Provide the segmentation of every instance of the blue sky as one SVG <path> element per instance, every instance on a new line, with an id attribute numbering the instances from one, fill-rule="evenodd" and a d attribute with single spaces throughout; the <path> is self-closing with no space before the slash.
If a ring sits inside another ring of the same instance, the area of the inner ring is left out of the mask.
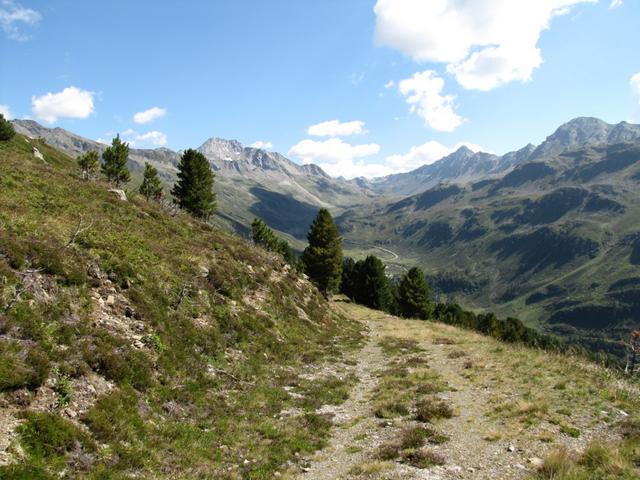
<path id="1" fill-rule="evenodd" d="M 333 175 L 372 176 L 407 170 L 435 161 L 462 143 L 499 154 L 541 141 L 562 123 L 576 116 L 596 116 L 609 122 L 640 121 L 640 74 L 639 42 L 640 4 L 637 0 L 473 0 L 272 0 L 155 2 L 131 1 L 90 2 L 79 0 L 0 0 L 0 109 L 14 118 L 32 118 L 48 126 L 58 126 L 90 138 L 107 140 L 118 131 L 136 147 L 166 146 L 175 150 L 198 146 L 211 136 L 237 139 L 248 146 L 257 142 L 301 162 L 316 162 Z"/>

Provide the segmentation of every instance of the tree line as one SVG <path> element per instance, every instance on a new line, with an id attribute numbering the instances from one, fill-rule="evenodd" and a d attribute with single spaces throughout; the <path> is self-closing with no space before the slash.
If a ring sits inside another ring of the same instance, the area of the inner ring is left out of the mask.
<path id="1" fill-rule="evenodd" d="M 343 258 L 341 240 L 338 229 L 327 209 L 321 209 L 311 226 L 308 236 L 308 245 L 302 254 L 301 261 L 303 270 L 325 296 L 338 292 L 343 294 L 356 303 L 402 317 L 426 320 L 430 319 L 472 330 L 508 343 L 521 343 L 533 347 L 551 350 L 560 350 L 564 344 L 558 339 L 526 326 L 517 318 L 498 319 L 493 312 L 477 314 L 463 309 L 460 305 L 434 302 L 433 296 L 423 271 L 416 267 L 411 268 L 399 278 L 390 278 L 385 271 L 385 265 L 378 257 L 371 255 L 362 260 L 355 261 L 351 258 Z"/>
<path id="2" fill-rule="evenodd" d="M 171 193 L 177 205 L 197 218 L 208 220 L 216 211 L 216 197 L 213 189 L 215 176 L 205 156 L 196 150 L 192 149 L 186 149 L 181 156 L 177 174 L 178 180 L 173 186 Z M 90 180 L 96 176 L 99 170 L 116 188 L 129 182 L 131 178 L 127 163 L 129 152 L 129 145 L 117 135 L 113 139 L 111 145 L 105 149 L 102 155 L 102 163 L 97 151 L 89 151 L 77 158 L 84 180 Z M 138 191 L 148 200 L 160 201 L 164 196 L 163 187 L 157 169 L 149 163 L 145 163 L 142 182 Z"/>

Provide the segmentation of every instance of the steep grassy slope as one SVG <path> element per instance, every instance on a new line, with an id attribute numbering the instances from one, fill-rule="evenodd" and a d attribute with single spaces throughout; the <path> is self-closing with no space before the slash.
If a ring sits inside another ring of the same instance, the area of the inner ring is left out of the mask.
<path id="1" fill-rule="evenodd" d="M 640 300 L 639 237 L 640 204 L 638 198 L 640 171 L 640 143 L 593 147 L 573 151 L 523 164 L 502 178 L 467 186 L 441 185 L 420 194 L 392 203 L 375 205 L 366 210 L 352 210 L 337 218 L 347 241 L 374 244 L 398 253 L 401 259 L 389 259 L 395 271 L 417 263 L 427 271 L 436 290 L 443 297 L 458 301 L 469 307 L 495 310 L 502 315 L 518 316 L 530 324 L 545 327 L 594 349 L 603 349 L 621 355 L 623 347 L 619 340 L 628 338 L 629 331 L 639 327 Z"/>
<path id="2" fill-rule="evenodd" d="M 102 184 L 82 182 L 74 161 L 43 143 L 17 135 L 12 141 L 0 143 L 0 478 L 272 478 L 274 472 L 323 445 L 331 422 L 315 412 L 316 402 L 343 402 L 348 379 L 302 377 L 301 373 L 322 362 L 334 362 L 359 341 L 359 327 L 331 311 L 315 289 L 277 258 L 231 235 L 180 214 L 174 216 L 135 195 L 123 203 Z M 34 144 L 44 155 L 44 162 L 30 155 Z"/>

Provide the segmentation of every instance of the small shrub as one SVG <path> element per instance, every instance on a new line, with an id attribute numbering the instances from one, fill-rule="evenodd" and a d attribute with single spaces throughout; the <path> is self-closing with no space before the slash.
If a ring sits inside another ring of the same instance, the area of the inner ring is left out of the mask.
<path id="1" fill-rule="evenodd" d="M 395 460 L 400 454 L 400 447 L 397 443 L 393 442 L 389 442 L 381 445 L 376 452 L 375 457 L 380 460 Z"/>
<path id="2" fill-rule="evenodd" d="M 150 360 L 144 352 L 134 350 L 117 338 L 102 334 L 99 338 L 95 338 L 93 348 L 85 348 L 84 357 L 88 364 L 95 370 L 121 385 L 131 385 L 138 389 L 145 389 L 152 384 L 152 368 Z"/>
<path id="3" fill-rule="evenodd" d="M 423 422 L 429 422 L 441 418 L 451 418 L 453 415 L 453 409 L 445 402 L 432 397 L 428 397 L 423 399 L 416 404 L 416 420 Z"/>
<path id="4" fill-rule="evenodd" d="M 421 449 L 409 450 L 403 453 L 403 460 L 414 467 L 422 469 L 437 465 L 443 465 L 445 462 L 444 457 L 438 453 L 428 448 L 419 448 Z"/>
<path id="5" fill-rule="evenodd" d="M 408 449 L 415 449 L 421 447 L 424 443 L 425 439 L 429 436 L 430 432 L 428 429 L 423 426 L 414 426 L 416 427 L 409 428 L 403 431 L 401 435 L 400 445 L 403 450 Z"/>
<path id="6" fill-rule="evenodd" d="M 34 389 L 40 386 L 48 376 L 50 367 L 50 363 L 46 354 L 37 346 L 30 348 L 25 354 L 19 343 L 7 341 L 0 341 L 0 391 L 26 387 Z"/>
<path id="7" fill-rule="evenodd" d="M 0 466 L 0 478 L 4 479 L 19 480 L 53 480 L 54 478 L 45 471 L 42 467 L 29 464 L 15 464 Z"/>
<path id="8" fill-rule="evenodd" d="M 71 423 L 57 415 L 49 413 L 35 412 L 26 412 L 22 414 L 26 421 L 18 429 L 22 445 L 29 454 L 36 458 L 44 458 L 63 455 L 75 448 L 78 444 L 85 447 L 90 446 L 90 441 L 87 435 L 77 427 Z"/>
<path id="9" fill-rule="evenodd" d="M 144 434 L 144 423 L 139 413 L 138 406 L 138 397 L 135 391 L 130 387 L 113 391 L 99 398 L 95 405 L 86 413 L 84 420 L 88 427 L 99 441 L 105 442 L 130 441 Z"/>
<path id="10" fill-rule="evenodd" d="M 160 354 L 165 348 L 161 339 L 158 335 L 154 333 L 155 334 L 147 334 L 143 336 L 141 340 L 147 347 L 151 348 Z"/>
<path id="11" fill-rule="evenodd" d="M 70 380 L 68 376 L 64 375 L 60 375 L 56 380 L 55 384 L 53 388 L 56 394 L 57 400 L 57 405 L 59 408 L 63 408 L 69 405 L 72 397 L 72 388 Z"/>
<path id="12" fill-rule="evenodd" d="M 572 461 L 565 449 L 560 449 L 548 455 L 544 460 L 543 464 L 539 469 L 538 474 L 543 479 L 552 480 L 562 478 L 569 475 L 574 470 Z"/>
<path id="13" fill-rule="evenodd" d="M 581 434 L 580 430 L 577 428 L 567 425 L 561 425 L 560 428 L 561 432 L 564 433 L 569 436 L 574 438 L 578 438 Z"/>
<path id="14" fill-rule="evenodd" d="M 374 411 L 374 415 L 378 418 L 391 418 L 399 416 L 404 416 L 409 414 L 409 410 L 407 406 L 403 403 L 399 401 L 389 401 L 378 405 Z"/>
<path id="15" fill-rule="evenodd" d="M 463 357 L 467 355 L 467 353 L 461 350 L 454 350 L 447 355 L 449 359 L 455 359 Z"/>

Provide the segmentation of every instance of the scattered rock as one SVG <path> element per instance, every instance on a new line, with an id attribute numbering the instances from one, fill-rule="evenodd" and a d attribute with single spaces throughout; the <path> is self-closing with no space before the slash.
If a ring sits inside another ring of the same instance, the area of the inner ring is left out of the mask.
<path id="1" fill-rule="evenodd" d="M 106 303 L 107 305 L 111 305 L 111 306 L 115 304 L 115 297 L 113 295 L 109 295 L 107 298 Z"/>
<path id="2" fill-rule="evenodd" d="M 544 462 L 541 458 L 537 457 L 532 457 L 528 459 L 528 461 L 532 466 L 536 468 L 540 468 L 543 464 Z"/>
<path id="3" fill-rule="evenodd" d="M 514 452 L 516 451 L 516 447 L 512 445 L 510 445 L 507 447 L 507 451 L 510 452 Z"/>
<path id="4" fill-rule="evenodd" d="M 37 147 L 33 146 L 32 149 L 32 153 L 34 157 L 46 162 L 43 155 L 42 154 L 38 149 Z"/>
<path id="5" fill-rule="evenodd" d="M 127 202 L 127 197 L 125 192 L 123 191 L 125 190 L 117 189 L 109 189 L 109 193 L 110 192 L 114 194 L 122 201 Z"/>

